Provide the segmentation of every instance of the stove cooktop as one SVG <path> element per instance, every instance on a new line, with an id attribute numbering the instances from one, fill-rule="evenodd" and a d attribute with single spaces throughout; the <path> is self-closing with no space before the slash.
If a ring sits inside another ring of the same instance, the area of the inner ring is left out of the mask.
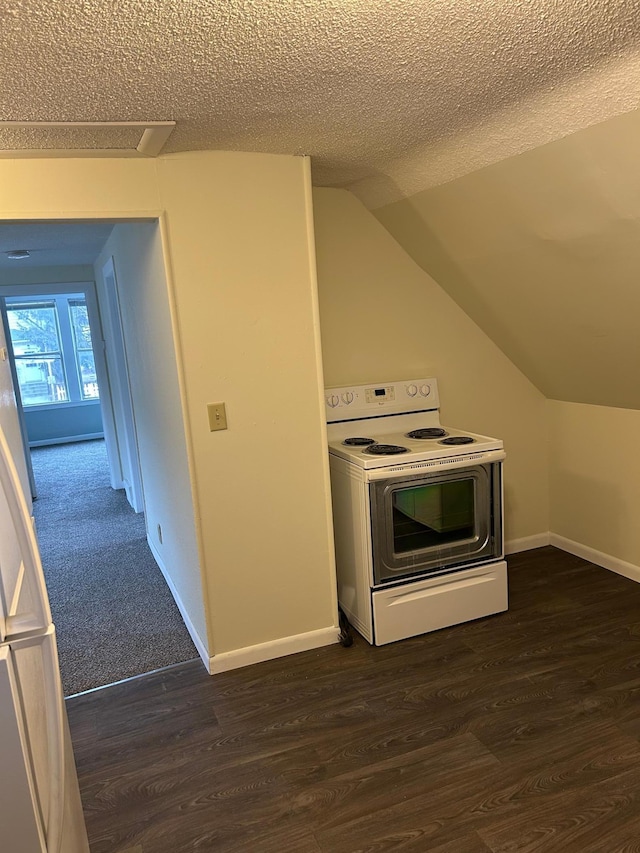
<path id="1" fill-rule="evenodd" d="M 446 427 L 446 435 L 425 439 L 410 438 L 407 433 L 411 430 L 402 430 L 366 436 L 358 432 L 351 435 L 332 435 L 329 430 L 329 453 L 363 468 L 369 468 L 409 464 L 424 461 L 470 455 L 491 450 L 502 450 L 503 441 L 486 436 Z M 366 438 L 368 443 L 346 443 L 351 438 Z M 347 424 L 342 424 L 343 432 Z M 409 418 L 416 416 L 405 416 Z"/>
<path id="2" fill-rule="evenodd" d="M 436 379 L 421 379 L 384 383 L 379 385 L 339 387 L 325 390 L 328 441 L 330 454 L 365 469 L 403 466 L 430 460 L 454 459 L 461 457 L 471 457 L 484 452 L 503 449 L 503 441 L 494 438 L 444 426 L 440 423 L 439 398 Z"/>

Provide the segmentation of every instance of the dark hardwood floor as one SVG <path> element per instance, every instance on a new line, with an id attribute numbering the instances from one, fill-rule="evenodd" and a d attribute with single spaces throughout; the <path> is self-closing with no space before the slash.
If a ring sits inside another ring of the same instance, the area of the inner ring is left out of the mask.
<path id="1" fill-rule="evenodd" d="M 504 614 L 375 649 L 357 636 L 351 649 L 335 645 L 211 677 L 195 662 L 67 701 L 92 853 L 174 853 L 212 850 L 221 853 L 341 853 L 397 851 L 404 853 L 534 853 L 632 853 L 640 850 L 640 585 L 549 547 L 509 558 L 510 610 Z"/>

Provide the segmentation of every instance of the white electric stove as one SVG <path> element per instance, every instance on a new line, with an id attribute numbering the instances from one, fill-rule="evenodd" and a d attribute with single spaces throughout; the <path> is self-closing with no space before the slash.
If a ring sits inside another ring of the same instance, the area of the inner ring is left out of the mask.
<path id="1" fill-rule="evenodd" d="M 438 389 L 435 378 L 325 389 L 325 397 L 330 459 L 339 602 L 347 618 L 369 642 L 379 645 L 503 611 L 507 608 L 507 578 L 503 552 L 502 509 L 502 464 L 505 457 L 502 440 L 440 425 Z"/>

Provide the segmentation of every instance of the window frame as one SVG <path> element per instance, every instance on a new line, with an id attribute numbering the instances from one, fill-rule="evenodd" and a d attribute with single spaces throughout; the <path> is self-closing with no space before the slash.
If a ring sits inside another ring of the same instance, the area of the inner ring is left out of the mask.
<path id="1" fill-rule="evenodd" d="M 99 387 L 93 338 L 89 316 L 89 305 L 84 294 L 70 294 L 66 296 L 67 314 L 71 332 L 71 338 L 74 357 L 74 361 L 79 391 L 79 398 L 77 402 L 93 402 L 100 399 Z M 95 384 L 98 392 L 96 396 L 90 397 L 85 397 L 84 392 L 84 383 L 80 355 L 87 352 L 91 354 L 95 378 Z M 90 342 L 89 346 L 79 346 L 77 331 L 77 325 L 73 316 L 73 308 L 83 304 L 87 314 L 87 323 L 89 327 Z"/>
<path id="2" fill-rule="evenodd" d="M 36 308 L 39 303 L 44 303 L 43 307 L 50 307 L 45 303 L 49 303 L 55 308 L 59 350 L 66 387 L 67 400 L 34 403 L 28 403 L 22 395 L 22 403 L 25 409 L 30 411 L 55 409 L 99 402 L 99 396 L 92 398 L 84 398 L 76 337 L 71 316 L 71 302 L 85 303 L 87 310 L 87 316 L 89 320 L 89 305 L 85 293 L 81 291 L 53 293 L 33 295 L 25 293 L 4 296 L 7 314 L 15 308 L 28 308 L 31 302 Z M 24 360 L 26 356 L 16 354 L 14 349 L 14 359 L 17 365 L 19 360 Z M 90 352 L 94 353 L 93 334 Z M 46 356 L 50 353 L 38 353 L 33 356 Z M 96 376 L 96 385 L 99 384 Z"/>
<path id="3" fill-rule="evenodd" d="M 98 302 L 95 281 L 86 278 L 80 281 L 48 282 L 0 285 L 0 299 L 4 304 L 4 313 L 12 301 L 23 302 L 33 298 L 38 298 L 43 301 L 52 299 L 56 296 L 83 298 L 86 302 L 96 369 L 96 378 L 99 389 L 105 396 L 85 400 L 79 399 L 62 402 L 27 405 L 21 400 L 21 404 L 24 410 L 30 412 L 59 410 L 63 408 L 100 405 L 103 418 L 111 416 L 108 381 L 106 370 L 104 339 L 98 306 Z M 15 361 L 11 339 L 6 342 L 11 349 L 11 358 Z M 73 362 L 75 364 L 75 350 Z"/>
<path id="4" fill-rule="evenodd" d="M 21 394 L 24 405 L 30 408 L 34 406 L 53 406 L 57 407 L 70 401 L 71 395 L 69 386 L 67 365 L 65 357 L 62 332 L 59 314 L 59 307 L 55 297 L 49 295 L 44 297 L 33 297 L 26 299 L 15 297 L 6 300 L 6 309 L 9 331 Z M 12 312 L 22 310 L 35 310 L 39 309 L 52 310 L 54 314 L 56 349 L 49 349 L 27 354 L 17 353 L 10 317 Z M 46 402 L 34 403 L 25 402 L 24 386 L 20 382 L 20 372 L 18 365 L 30 360 L 35 362 L 39 361 L 56 360 L 60 362 L 62 375 L 61 382 L 66 400 L 50 400 Z"/>

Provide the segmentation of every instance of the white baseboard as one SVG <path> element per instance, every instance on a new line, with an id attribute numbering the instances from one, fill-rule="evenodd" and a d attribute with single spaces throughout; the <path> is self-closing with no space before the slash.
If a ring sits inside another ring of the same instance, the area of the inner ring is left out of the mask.
<path id="1" fill-rule="evenodd" d="M 100 439 L 104 439 L 104 435 L 103 431 L 98 433 L 82 434 L 32 441 L 29 442 L 29 447 L 37 447 L 70 443 Z"/>
<path id="2" fill-rule="evenodd" d="M 301 634 L 287 637 L 264 643 L 217 654 L 211 657 L 208 669 L 211 674 L 221 673 L 230 670 L 308 650 L 330 645 L 338 642 L 339 629 L 337 625 Z"/>
<path id="3" fill-rule="evenodd" d="M 193 625 L 167 570 L 153 542 L 147 538 L 150 549 L 165 579 L 196 648 L 209 674 L 215 674 L 296 653 L 333 644 L 338 642 L 339 628 L 334 626 L 284 638 L 215 655 L 210 656 L 205 644 Z"/>
<path id="4" fill-rule="evenodd" d="M 511 540 L 505 542 L 505 554 L 511 554 L 534 549 L 546 546 L 550 544 L 550 532 L 542 533 Z"/>
<path id="5" fill-rule="evenodd" d="M 181 614 L 186 627 L 202 660 L 207 671 L 211 674 L 209 653 L 206 645 L 196 630 L 164 564 L 154 544 L 148 536 L 147 541 L 156 562 L 160 569 L 170 590 L 178 608 Z"/>
<path id="6" fill-rule="evenodd" d="M 550 537 L 550 544 L 560 549 L 635 581 L 640 583 L 640 566 L 627 562 L 551 532 Z"/>

